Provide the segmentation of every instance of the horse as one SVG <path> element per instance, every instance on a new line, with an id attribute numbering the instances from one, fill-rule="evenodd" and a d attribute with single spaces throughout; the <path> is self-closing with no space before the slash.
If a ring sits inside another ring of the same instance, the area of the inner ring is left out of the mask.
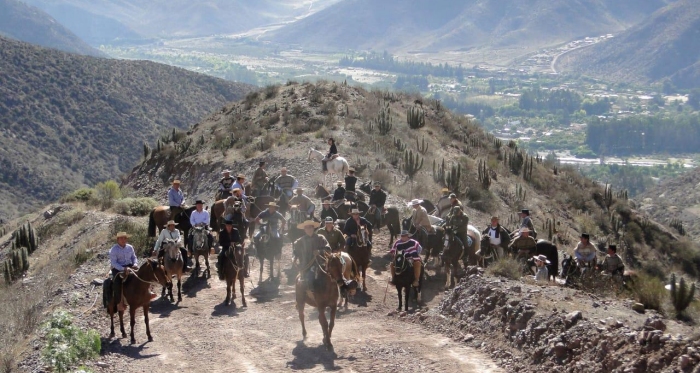
<path id="1" fill-rule="evenodd" d="M 317 309 L 319 321 L 323 331 L 323 343 L 327 350 L 333 351 L 333 346 L 331 342 L 331 336 L 334 325 L 338 305 L 339 293 L 339 285 L 343 283 L 343 266 L 339 254 L 333 254 L 325 253 L 323 256 L 317 255 L 312 265 L 318 266 L 319 276 L 313 283 L 307 284 L 307 291 L 304 291 L 302 284 L 302 274 L 298 275 L 296 279 L 295 293 L 296 297 L 296 306 L 301 324 L 303 338 L 306 338 L 304 307 L 307 304 Z M 330 308 L 330 323 L 326 317 L 326 308 Z"/>
<path id="2" fill-rule="evenodd" d="M 395 271 L 394 283 L 398 296 L 398 306 L 397 310 L 401 312 L 402 304 L 402 290 L 405 290 L 405 297 L 404 310 L 408 312 L 409 301 L 412 288 L 415 293 L 416 307 L 419 307 L 420 297 L 420 290 L 421 292 L 423 274 L 425 269 L 422 266 L 418 287 L 413 287 L 412 285 L 415 279 L 413 267 L 402 253 L 396 253 L 393 259 Z"/>
<path id="3" fill-rule="evenodd" d="M 200 268 L 199 257 L 203 256 L 205 260 L 206 269 L 205 271 L 207 278 L 211 277 L 210 270 L 209 260 L 210 250 L 208 239 L 207 230 L 203 227 L 195 227 L 194 230 L 192 242 L 194 247 L 191 249 L 194 256 L 195 266 L 195 273 L 198 273 Z"/>
<path id="4" fill-rule="evenodd" d="M 443 245 L 444 229 L 438 226 L 433 226 L 435 233 L 433 234 L 426 234 L 423 229 L 417 230 L 411 223 L 411 218 L 409 217 L 403 220 L 402 225 L 403 229 L 409 231 L 412 237 L 418 241 L 425 252 L 425 258 L 424 263 L 427 264 L 431 256 L 439 258 L 439 253 L 442 249 Z"/>
<path id="5" fill-rule="evenodd" d="M 223 223 L 225 219 L 226 211 L 225 199 L 216 201 L 212 206 L 210 226 L 212 230 L 218 233 L 225 227 Z M 242 206 L 238 205 L 233 207 L 233 215 L 234 227 L 238 229 L 241 233 L 244 240 L 245 238 L 246 240 L 250 222 L 244 221 L 246 214 L 239 214 Z M 250 207 L 250 206 L 256 199 L 253 197 L 249 197 L 249 201 L 246 205 L 246 212 Z"/>
<path id="6" fill-rule="evenodd" d="M 265 222 L 260 226 L 260 231 L 258 236 L 254 238 L 254 243 L 253 243 L 257 259 L 258 257 L 260 264 L 259 281 L 261 284 L 263 275 L 264 261 L 267 259 L 270 265 L 270 270 L 269 279 L 273 280 L 275 279 L 274 272 L 274 259 L 281 260 L 282 243 L 283 237 L 281 234 L 278 240 L 272 240 L 269 230 L 271 228 Z M 281 270 L 278 270 L 278 277 L 279 279 Z"/>
<path id="7" fill-rule="evenodd" d="M 307 216 L 305 212 L 300 210 L 297 205 L 292 205 L 289 212 L 290 216 L 289 220 L 287 222 L 288 229 L 286 235 L 287 239 L 291 242 L 293 242 L 304 235 L 304 230 L 297 228 L 298 224 L 302 223 L 306 220 Z"/>
<path id="8" fill-rule="evenodd" d="M 480 266 L 484 268 L 493 262 L 497 261 L 505 256 L 505 251 L 502 247 L 491 244 L 490 239 L 488 235 L 484 235 L 481 239 L 481 247 L 480 251 L 477 251 L 476 254 L 478 258 Z"/>
<path id="9" fill-rule="evenodd" d="M 536 255 L 545 255 L 550 262 L 550 264 L 547 264 L 548 271 L 551 281 L 555 281 L 559 268 L 558 267 L 559 260 L 558 257 L 558 250 L 556 246 L 552 243 L 546 240 L 541 239 L 537 241 L 537 243 L 534 252 L 532 250 L 527 258 L 526 265 L 528 273 L 534 274 L 531 269 L 536 266 L 532 257 Z"/>
<path id="10" fill-rule="evenodd" d="M 350 255 L 346 252 L 341 252 L 337 254 L 340 256 L 343 267 L 343 276 L 344 284 L 340 288 L 340 297 L 338 307 L 342 307 L 344 302 L 344 307 L 346 311 L 348 308 L 348 298 L 354 296 L 356 292 L 357 286 L 360 280 L 360 274 L 357 265 Z"/>
<path id="11" fill-rule="evenodd" d="M 365 215 L 368 210 L 369 210 L 369 206 L 363 202 L 360 201 L 356 202 L 347 202 L 343 203 L 335 209 L 339 219 L 350 219 L 350 213 L 355 207 L 359 210 L 361 215 Z"/>
<path id="12" fill-rule="evenodd" d="M 565 279 L 565 285 L 573 285 L 580 282 L 582 278 L 595 274 L 595 261 L 583 267 L 579 266 L 574 256 L 570 256 L 564 253 L 564 258 L 561 263 L 562 264 L 561 273 L 561 277 Z"/>
<path id="13" fill-rule="evenodd" d="M 332 198 L 332 193 L 326 188 L 321 184 L 317 184 L 314 191 L 315 191 L 314 197 L 320 199 L 324 201 Z M 366 202 L 366 196 L 361 190 L 357 190 L 354 192 L 350 191 L 346 191 L 344 198 L 348 201 L 359 201 Z"/>
<path id="14" fill-rule="evenodd" d="M 465 268 L 469 265 L 478 265 L 478 257 L 476 253 L 481 250 L 481 234 L 475 226 L 467 225 L 467 242 L 465 243 L 457 239 L 454 229 L 445 229 L 444 244 L 444 248 L 441 257 L 446 275 L 446 280 L 445 289 L 454 287 L 455 283 L 455 274 L 459 269 L 459 265 L 458 261 L 461 259 Z"/>
<path id="15" fill-rule="evenodd" d="M 191 227 L 190 220 L 191 213 L 195 210 L 195 206 L 188 207 L 173 217 L 169 206 L 158 206 L 151 211 L 149 215 L 148 231 L 147 232 L 149 237 L 156 237 L 160 230 L 164 229 L 164 228 L 169 220 L 174 220 L 178 225 L 178 229 L 182 231 L 186 238 Z"/>
<path id="16" fill-rule="evenodd" d="M 450 212 L 451 210 L 451 202 L 450 198 L 444 197 L 438 200 L 436 205 L 436 209 L 434 213 L 439 217 L 445 219 Z"/>
<path id="17" fill-rule="evenodd" d="M 179 248 L 179 245 L 177 241 L 172 239 L 165 239 L 163 243 L 164 256 L 163 260 L 163 264 L 166 274 L 169 279 L 176 275 L 177 279 L 178 297 L 178 302 L 182 301 L 181 290 L 181 279 L 183 276 L 183 266 L 185 258 L 183 258 Z M 174 301 L 172 289 L 173 285 L 171 281 L 167 286 L 169 299 L 172 303 Z M 166 297 L 166 286 L 163 285 L 161 297 Z"/>
<path id="18" fill-rule="evenodd" d="M 231 246 L 225 250 L 222 264 L 221 265 L 222 273 L 219 274 L 219 278 L 226 281 L 226 290 L 227 294 L 224 303 L 226 306 L 230 305 L 233 299 L 236 299 L 235 286 L 236 279 L 239 281 L 242 301 L 242 306 L 247 307 L 245 296 L 245 286 L 244 288 L 245 278 L 242 268 L 244 262 L 242 246 L 236 245 L 235 247 Z"/>
<path id="19" fill-rule="evenodd" d="M 142 307 L 146 326 L 146 332 L 149 342 L 153 341 L 150 331 L 149 320 L 148 314 L 151 300 L 149 288 L 152 284 L 165 286 L 170 283 L 170 279 L 167 275 L 163 266 L 153 259 L 148 259 L 136 272 L 126 276 L 122 283 L 122 295 L 129 308 L 131 332 L 130 330 L 131 344 L 137 343 L 134 336 L 135 314 L 137 308 Z M 119 314 L 120 328 L 123 338 L 127 337 L 124 327 L 123 317 L 124 311 L 117 311 L 117 306 L 120 300 L 114 298 L 110 291 L 106 294 L 105 305 L 110 316 L 111 326 L 110 339 L 115 336 L 113 315 L 114 317 L 115 310 Z"/>
<path id="20" fill-rule="evenodd" d="M 372 237 L 372 233 L 368 231 L 363 225 L 352 243 L 346 250 L 353 260 L 357 265 L 362 277 L 362 291 L 367 292 L 366 281 L 366 273 L 371 261 L 371 248 L 368 243 L 371 242 Z"/>
<path id="21" fill-rule="evenodd" d="M 394 207 L 388 207 L 382 219 L 380 219 L 380 222 L 376 222 L 375 213 L 376 207 L 370 207 L 367 211 L 363 216 L 373 225 L 373 228 L 381 228 L 382 221 L 388 229 L 390 234 L 389 247 L 391 248 L 399 234 L 401 229 L 400 222 L 400 214 L 398 208 Z"/>
<path id="22" fill-rule="evenodd" d="M 339 156 L 333 159 L 327 160 L 326 164 L 327 166 L 327 171 L 324 176 L 324 184 L 328 176 L 339 178 L 347 174 L 350 167 L 348 161 L 344 158 Z M 314 148 L 310 148 L 307 157 L 308 161 L 316 161 L 320 162 L 325 158 L 324 154 Z"/>

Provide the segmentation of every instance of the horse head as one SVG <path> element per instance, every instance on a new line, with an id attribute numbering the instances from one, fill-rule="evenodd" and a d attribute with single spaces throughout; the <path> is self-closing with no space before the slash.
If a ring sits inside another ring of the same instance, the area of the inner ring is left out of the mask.
<path id="1" fill-rule="evenodd" d="M 147 263 L 142 266 L 142 268 L 147 268 L 149 272 L 151 272 L 153 276 L 154 280 L 161 284 L 162 286 L 166 286 L 171 283 L 171 279 L 166 273 L 164 268 L 157 260 L 153 259 L 147 259 Z"/>
<path id="2" fill-rule="evenodd" d="M 207 235 L 208 231 L 206 230 L 204 226 L 196 226 L 198 227 L 194 227 L 193 238 L 194 248 L 196 249 L 200 249 L 205 246 L 206 243 L 208 238 Z"/>
<path id="3" fill-rule="evenodd" d="M 565 255 L 564 258 L 561 263 L 562 267 L 561 268 L 561 277 L 566 278 L 571 275 L 575 273 L 577 269 L 577 265 L 576 262 L 572 256 Z"/>
<path id="4" fill-rule="evenodd" d="M 166 257 L 171 261 L 175 262 L 180 258 L 181 254 L 179 249 L 179 245 L 177 240 L 168 238 L 164 240 L 162 246 Z"/>
<path id="5" fill-rule="evenodd" d="M 334 281 L 341 286 L 345 284 L 343 276 L 343 266 L 341 258 L 339 253 L 332 254 L 326 253 L 324 255 L 326 261 L 324 270 L 330 277 Z"/>

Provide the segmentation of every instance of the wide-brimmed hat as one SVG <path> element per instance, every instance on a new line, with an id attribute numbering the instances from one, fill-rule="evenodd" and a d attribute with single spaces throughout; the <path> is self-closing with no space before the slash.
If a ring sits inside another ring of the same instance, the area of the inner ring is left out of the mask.
<path id="1" fill-rule="evenodd" d="M 240 191 L 238 192 L 243 191 L 239 188 L 235 188 L 230 192 L 234 193 L 232 192 Z"/>
<path id="2" fill-rule="evenodd" d="M 352 209 L 350 213 L 351 215 L 355 214 L 359 214 L 361 213 L 359 209 Z"/>
<path id="3" fill-rule="evenodd" d="M 452 192 L 449 196 L 449 198 L 457 198 L 457 195 L 453 193 Z"/>
<path id="4" fill-rule="evenodd" d="M 590 239 L 590 235 L 587 233 L 582 233 L 581 235 L 581 239 L 582 238 Z"/>
<path id="5" fill-rule="evenodd" d="M 166 226 L 172 225 L 176 226 L 179 224 L 177 223 L 173 220 L 169 220 L 166 224 L 165 226 L 168 227 Z"/>
<path id="6" fill-rule="evenodd" d="M 298 224 L 297 227 L 299 229 L 304 229 L 308 226 L 312 226 L 314 228 L 318 228 L 320 225 L 321 224 L 312 220 L 307 220 L 302 223 Z"/>
<path id="7" fill-rule="evenodd" d="M 406 204 L 410 207 L 412 206 L 419 205 L 424 201 L 419 199 L 415 199 L 411 201 Z"/>
<path id="8" fill-rule="evenodd" d="M 298 193 L 303 193 L 304 189 L 300 187 L 299 187 L 295 189 L 295 192 Z"/>
<path id="9" fill-rule="evenodd" d="M 491 216 L 491 220 L 499 220 L 499 217 L 494 215 L 495 216 Z"/>
<path id="10" fill-rule="evenodd" d="M 547 258 L 545 255 L 540 254 L 540 255 L 533 256 L 533 258 L 532 259 L 541 261 L 545 263 L 546 264 L 551 264 L 551 263 Z"/>
<path id="11" fill-rule="evenodd" d="M 274 202 L 269 202 L 267 206 L 269 207 L 273 207 L 278 208 L 279 206 L 273 201 Z"/>
<path id="12" fill-rule="evenodd" d="M 331 201 L 329 199 L 325 199 L 327 200 L 322 201 L 322 205 L 331 205 Z"/>
<path id="13" fill-rule="evenodd" d="M 400 232 L 400 236 L 409 236 L 410 234 L 408 230 L 403 230 Z"/>
<path id="14" fill-rule="evenodd" d="M 530 213 L 529 209 L 523 209 L 522 208 L 521 213 L 525 214 L 530 215 Z"/>
<path id="15" fill-rule="evenodd" d="M 338 185 L 342 185 L 343 183 L 343 181 L 340 181 L 340 180 L 335 183 Z"/>
<path id="16" fill-rule="evenodd" d="M 443 193 L 448 193 L 449 191 L 449 189 L 447 188 L 442 188 L 441 191 Z"/>
<path id="17" fill-rule="evenodd" d="M 125 232 L 118 232 L 115 237 L 115 239 L 123 238 L 127 238 L 127 239 L 131 237 L 130 235 Z"/>
<path id="18" fill-rule="evenodd" d="M 246 177 L 246 176 L 242 174 L 238 174 L 237 177 L 237 179 L 243 178 L 244 180 Z"/>
<path id="19" fill-rule="evenodd" d="M 230 173 L 232 172 L 228 169 L 226 169 L 221 172 L 222 174 L 226 173 Z"/>
<path id="20" fill-rule="evenodd" d="M 373 185 L 375 187 L 380 186 L 381 188 L 382 184 L 382 183 L 378 181 L 375 181 Z"/>
<path id="21" fill-rule="evenodd" d="M 355 169 L 351 167 L 348 169 L 348 172 L 355 172 Z"/>
<path id="22" fill-rule="evenodd" d="M 171 183 L 174 185 L 178 184 L 177 185 L 181 184 L 181 181 L 176 179 L 177 180 L 175 180 Z"/>
<path id="23" fill-rule="evenodd" d="M 227 220 L 229 219 L 225 220 L 224 219 L 224 224 L 227 225 L 232 225 L 235 223 L 231 220 Z"/>
<path id="24" fill-rule="evenodd" d="M 530 231 L 529 228 L 525 227 L 523 227 L 520 229 L 520 233 L 528 233 L 529 235 Z"/>
<path id="25" fill-rule="evenodd" d="M 334 223 L 334 219 L 331 217 L 329 216 L 325 218 L 324 221 L 327 225 L 329 223 L 333 224 Z"/>
<path id="26" fill-rule="evenodd" d="M 204 201 L 203 200 L 199 200 L 199 199 L 195 201 L 195 205 L 200 204 L 204 204 Z"/>

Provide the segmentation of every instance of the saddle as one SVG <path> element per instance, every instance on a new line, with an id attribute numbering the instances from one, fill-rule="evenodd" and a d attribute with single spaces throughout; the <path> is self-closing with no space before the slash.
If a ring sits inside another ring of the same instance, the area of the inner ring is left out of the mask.
<path id="1" fill-rule="evenodd" d="M 350 206 L 353 204 L 345 199 L 341 199 L 341 200 L 332 201 L 332 206 L 335 208 L 337 208 L 344 204 L 348 206 Z"/>

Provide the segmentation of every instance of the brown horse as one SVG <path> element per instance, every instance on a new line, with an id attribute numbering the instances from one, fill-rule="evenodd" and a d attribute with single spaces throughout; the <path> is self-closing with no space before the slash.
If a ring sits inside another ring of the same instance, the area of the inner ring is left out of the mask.
<path id="1" fill-rule="evenodd" d="M 361 231 L 357 238 L 353 240 L 353 244 L 347 248 L 347 251 L 357 265 L 362 277 L 362 291 L 367 292 L 366 281 L 366 272 L 370 264 L 371 252 L 371 248 L 368 244 L 372 239 L 372 235 L 370 231 L 369 233 L 363 225 Z"/>
<path id="2" fill-rule="evenodd" d="M 184 262 L 185 258 L 183 258 L 177 241 L 172 239 L 165 239 L 162 246 L 164 251 L 163 265 L 168 279 L 170 279 L 174 276 L 177 277 L 178 298 L 178 302 L 182 301 L 181 290 L 181 281 L 183 274 Z M 169 299 L 172 303 L 174 301 L 173 294 L 173 285 L 171 281 L 168 284 L 163 286 L 161 296 L 165 298 L 166 294 L 166 288 L 167 286 Z"/>
<path id="3" fill-rule="evenodd" d="M 131 330 L 130 335 L 132 344 L 137 343 L 134 336 L 135 312 L 137 308 L 142 307 L 146 326 L 146 333 L 148 337 L 148 341 L 153 341 L 150 331 L 149 320 L 148 314 L 151 300 L 149 289 L 151 285 L 155 285 L 159 284 L 164 286 L 170 282 L 163 267 L 156 260 L 148 259 L 137 271 L 126 276 L 122 284 L 122 292 L 125 303 L 129 305 L 130 321 Z M 113 316 L 117 309 L 118 299 L 111 297 L 107 303 L 107 308 L 111 321 L 111 331 L 110 338 L 115 337 Z M 118 311 L 122 338 L 126 338 L 126 333 L 124 327 L 123 317 L 124 311 Z"/>
<path id="4" fill-rule="evenodd" d="M 314 196 L 322 200 L 323 201 L 331 198 L 332 194 L 321 184 L 317 184 L 315 188 L 315 192 Z M 345 200 L 352 200 L 366 202 L 366 196 L 361 190 L 357 190 L 354 192 L 350 191 L 346 191 L 345 196 Z"/>
<path id="5" fill-rule="evenodd" d="M 226 281 L 226 287 L 227 295 L 224 304 L 228 306 L 231 304 L 233 299 L 236 299 L 235 286 L 236 279 L 239 281 L 242 301 L 242 306 L 247 307 L 245 296 L 244 284 L 245 280 L 244 271 L 242 267 L 244 259 L 243 256 L 243 247 L 237 244 L 235 247 L 231 246 L 225 251 L 223 261 L 221 265 L 222 273 L 219 278 Z"/>
<path id="6" fill-rule="evenodd" d="M 148 232 L 147 231 L 149 237 L 156 237 L 160 230 L 165 228 L 169 220 L 174 220 L 178 225 L 178 229 L 184 233 L 184 237 L 187 237 L 191 226 L 189 218 L 191 214 L 195 209 L 195 206 L 193 206 L 186 208 L 180 213 L 173 217 L 169 206 L 158 206 L 153 209 L 149 215 Z"/>
<path id="7" fill-rule="evenodd" d="M 336 211 L 338 215 L 338 219 L 349 219 L 351 210 L 356 208 L 360 210 L 360 214 L 364 216 L 367 212 L 369 210 L 369 206 L 363 202 L 360 201 L 356 202 L 346 202 L 337 207 Z"/>
<path id="8" fill-rule="evenodd" d="M 375 212 L 377 207 L 370 207 L 368 211 L 363 215 L 373 226 L 373 228 L 381 228 L 381 222 L 385 225 L 389 231 L 390 235 L 389 246 L 391 248 L 393 244 L 398 237 L 401 230 L 400 219 L 400 215 L 399 210 L 395 207 L 388 207 L 382 217 L 380 222 L 376 222 Z"/>
<path id="9" fill-rule="evenodd" d="M 204 257 L 206 267 L 205 274 L 207 278 L 211 277 L 209 261 L 210 249 L 208 240 L 207 231 L 202 227 L 195 227 L 194 230 L 192 242 L 193 242 L 193 248 L 191 248 L 194 256 L 195 266 L 195 273 L 199 273 L 200 268 L 199 257 L 202 256 Z"/>
<path id="10" fill-rule="evenodd" d="M 313 265 L 318 266 L 319 276 L 313 283 L 307 284 L 305 292 L 302 283 L 301 274 L 297 276 L 295 289 L 296 297 L 296 306 L 301 324 L 303 337 L 306 338 L 304 307 L 307 304 L 317 309 L 319 321 L 323 331 L 323 342 L 328 351 L 333 351 L 333 346 L 331 342 L 331 336 L 338 306 L 337 304 L 340 296 L 339 285 L 343 285 L 343 267 L 339 253 L 333 254 L 326 253 L 323 255 L 319 255 L 315 257 Z M 330 323 L 328 322 L 325 310 L 330 307 Z"/>
<path id="11" fill-rule="evenodd" d="M 213 205 L 212 203 L 211 212 L 210 226 L 214 232 L 219 232 L 223 229 L 223 225 L 225 210 L 225 205 L 224 205 L 226 198 L 222 199 L 217 199 Z M 252 196 L 251 184 L 246 184 L 244 194 L 247 196 Z M 243 233 L 242 228 L 238 229 Z M 256 198 L 252 198 L 253 202 Z M 217 192 L 217 197 L 219 194 Z"/>

